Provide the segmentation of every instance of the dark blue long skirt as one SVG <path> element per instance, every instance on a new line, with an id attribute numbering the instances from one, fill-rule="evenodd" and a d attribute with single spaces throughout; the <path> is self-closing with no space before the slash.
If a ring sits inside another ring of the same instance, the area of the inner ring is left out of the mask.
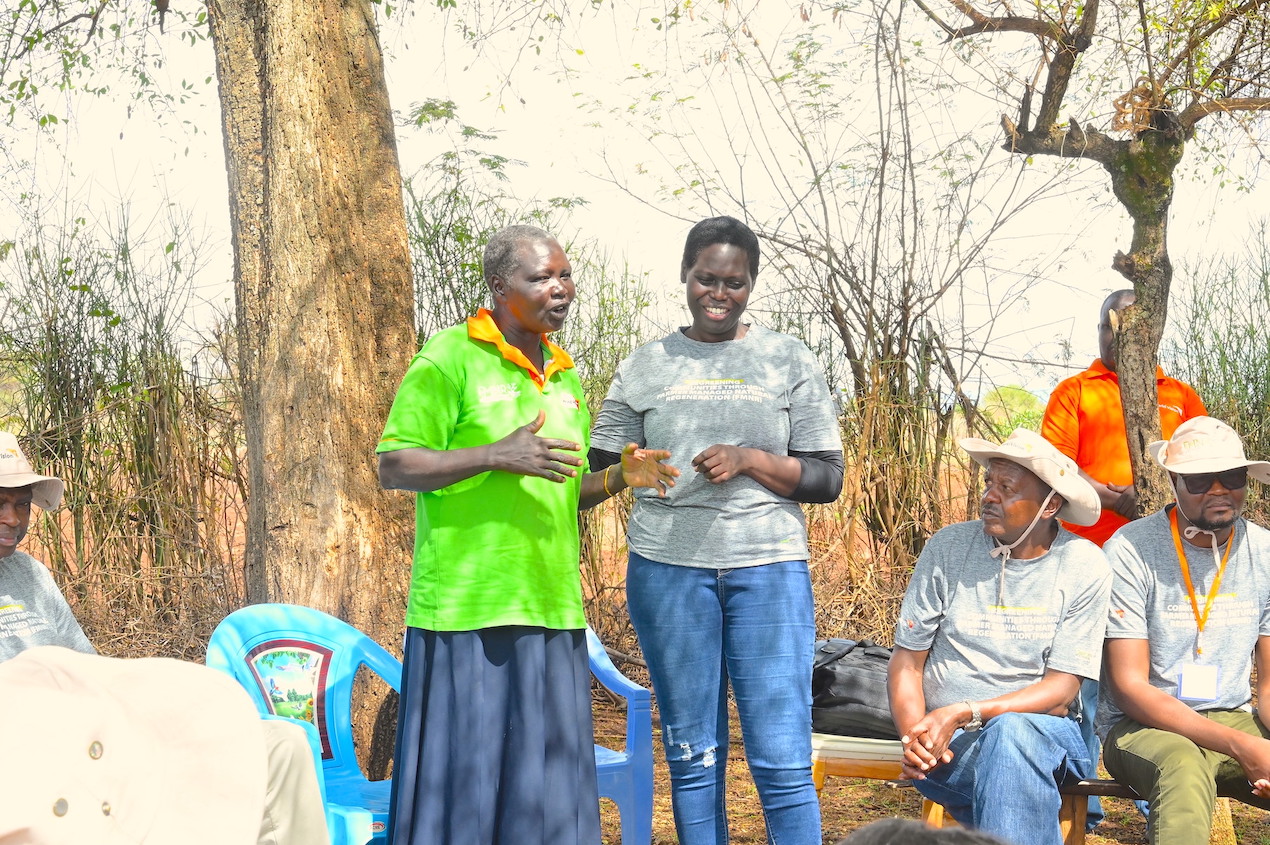
<path id="1" fill-rule="evenodd" d="M 435 632 L 407 627 L 392 793 L 389 845 L 598 845 L 600 838 L 597 784 L 594 758 L 589 669 L 584 632 L 513 626 L 466 632 Z"/>

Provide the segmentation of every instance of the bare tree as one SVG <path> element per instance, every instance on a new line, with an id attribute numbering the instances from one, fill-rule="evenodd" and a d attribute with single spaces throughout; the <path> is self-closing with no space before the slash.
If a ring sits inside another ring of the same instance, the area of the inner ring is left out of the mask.
<path id="1" fill-rule="evenodd" d="M 1000 82 L 981 76 L 985 85 L 998 84 L 1018 100 L 1017 112 L 1001 117 L 1005 150 L 1021 156 L 1047 156 L 1096 162 L 1105 172 L 1115 196 L 1133 221 L 1132 243 L 1114 256 L 1111 266 L 1134 285 L 1138 303 L 1124 312 L 1117 330 L 1118 368 L 1134 476 L 1138 480 L 1142 510 L 1151 511 L 1168 499 L 1166 480 L 1145 458 L 1145 446 L 1160 436 L 1155 387 L 1156 357 L 1165 324 L 1173 269 L 1166 242 L 1177 169 L 1200 131 L 1219 132 L 1212 122 L 1237 120 L 1253 139 L 1265 126 L 1249 117 L 1270 108 L 1270 21 L 1266 20 L 1267 0 L 1203 4 L 1158 0 L 1105 4 L 1097 0 L 1036 4 L 1023 14 L 1005 0 L 977 4 L 966 0 L 949 0 L 953 22 L 925 0 L 913 0 L 952 42 L 966 44 L 960 54 L 982 66 L 1001 68 Z M 1003 52 L 991 56 L 979 43 L 989 39 Z M 1231 147 L 1230 140 L 1214 136 L 1218 149 Z M 1104 114 L 1079 117 L 1101 107 Z"/>

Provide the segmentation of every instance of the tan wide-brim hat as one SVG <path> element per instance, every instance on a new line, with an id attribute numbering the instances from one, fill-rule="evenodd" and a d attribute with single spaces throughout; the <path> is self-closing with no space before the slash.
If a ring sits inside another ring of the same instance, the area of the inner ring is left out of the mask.
<path id="1" fill-rule="evenodd" d="M 32 486 L 32 502 L 44 510 L 53 510 L 60 504 L 64 490 L 64 483 L 58 478 L 36 474 L 19 446 L 16 436 L 9 432 L 0 432 L 0 488 L 10 488 Z"/>
<path id="2" fill-rule="evenodd" d="M 1100 518 L 1102 507 L 1096 491 L 1081 475 L 1075 462 L 1035 432 L 1018 427 L 1001 445 L 977 438 L 963 438 L 958 443 L 977 463 L 986 468 L 992 459 L 997 458 L 1013 462 L 1032 472 L 1066 501 L 1057 516 L 1076 525 L 1093 525 Z"/>
<path id="3" fill-rule="evenodd" d="M 1270 483 L 1270 462 L 1247 460 L 1241 438 L 1229 425 L 1222 421 L 1208 416 L 1199 416 L 1185 421 L 1177 427 L 1170 439 L 1152 442 L 1147 448 L 1148 454 L 1166 471 L 1181 474 L 1194 474 L 1218 472 L 1247 466 L 1249 476 L 1264 483 Z"/>
<path id="4" fill-rule="evenodd" d="M 48 845 L 170 845 L 255 845 L 259 838 L 264 807 L 267 768 L 263 729 L 249 697 L 230 677 L 206 666 L 161 658 L 127 660 L 84 654 L 56 646 L 33 648 L 0 665 L 0 748 L 4 748 L 4 765 L 0 767 L 0 841 Z"/>

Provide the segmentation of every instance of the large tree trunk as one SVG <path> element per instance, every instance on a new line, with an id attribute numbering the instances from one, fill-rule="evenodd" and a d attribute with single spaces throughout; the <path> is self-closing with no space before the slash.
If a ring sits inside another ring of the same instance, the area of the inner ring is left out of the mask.
<path id="1" fill-rule="evenodd" d="M 231 194 L 239 346 L 250 479 L 246 577 L 249 600 L 303 603 L 339 616 L 394 649 L 400 641 L 412 524 L 408 497 L 385 494 L 378 485 L 373 451 L 391 400 L 415 346 L 409 251 L 393 129 L 371 0 L 207 0 L 216 55 Z M 364 699 L 353 720 L 364 740 L 379 711 L 382 695 Z"/>
<path id="2" fill-rule="evenodd" d="M 1104 163 L 1111 176 L 1113 190 L 1133 219 L 1133 237 L 1129 254 L 1117 253 L 1112 266 L 1134 285 L 1137 302 L 1123 312 L 1116 330 L 1118 374 L 1133 475 L 1138 493 L 1140 515 L 1155 511 L 1173 499 L 1166 475 L 1146 455 L 1146 445 L 1161 438 L 1156 381 L 1158 350 L 1165 326 L 1172 269 L 1167 250 L 1167 230 L 1169 209 L 1174 191 L 1173 173 L 1180 160 L 1185 144 L 1175 132 L 1149 128 L 1137 139 L 1118 146 L 1117 153 Z"/>

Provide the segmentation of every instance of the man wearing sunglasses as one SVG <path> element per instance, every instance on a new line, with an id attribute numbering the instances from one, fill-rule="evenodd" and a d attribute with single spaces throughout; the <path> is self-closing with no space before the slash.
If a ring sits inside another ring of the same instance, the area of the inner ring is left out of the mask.
<path id="1" fill-rule="evenodd" d="M 1081 472 L 1098 493 L 1102 506 L 1101 518 L 1091 526 L 1064 523 L 1068 530 L 1101 546 L 1121 527 L 1138 516 L 1138 500 L 1133 478 L 1117 371 L 1117 353 L 1114 328 L 1121 312 L 1137 300 L 1132 288 L 1111 292 L 1100 308 L 1098 328 L 1099 357 L 1085 371 L 1061 381 L 1052 392 L 1043 417 L 1039 433 L 1076 462 Z M 1169 438 L 1183 421 L 1207 414 L 1202 400 L 1188 384 L 1169 377 L 1157 367 L 1156 379 L 1157 401 L 1162 437 Z M 1082 701 L 1085 714 L 1094 714 L 1100 689 L 1094 680 L 1082 684 Z M 1091 831 L 1104 819 L 1099 797 L 1091 796 L 1088 803 L 1087 830 Z M 1082 733 L 1094 758 L 1098 757 L 1099 747 L 1090 718 L 1082 723 Z"/>
<path id="2" fill-rule="evenodd" d="M 1270 462 L 1247 460 L 1240 437 L 1224 422 L 1205 416 L 1183 422 L 1169 440 L 1152 443 L 1147 452 L 1170 474 L 1176 502 L 1121 529 L 1103 546 L 1114 572 L 1097 727 L 1104 740 L 1104 763 L 1111 774 L 1143 795 L 1149 803 L 1151 845 L 1191 845 L 1208 841 L 1215 796 L 1223 795 L 1270 810 L 1270 730 L 1251 708 L 1250 674 L 1256 661 L 1259 702 L 1270 702 L 1270 532 L 1241 518 L 1249 478 L 1270 483 Z"/>

